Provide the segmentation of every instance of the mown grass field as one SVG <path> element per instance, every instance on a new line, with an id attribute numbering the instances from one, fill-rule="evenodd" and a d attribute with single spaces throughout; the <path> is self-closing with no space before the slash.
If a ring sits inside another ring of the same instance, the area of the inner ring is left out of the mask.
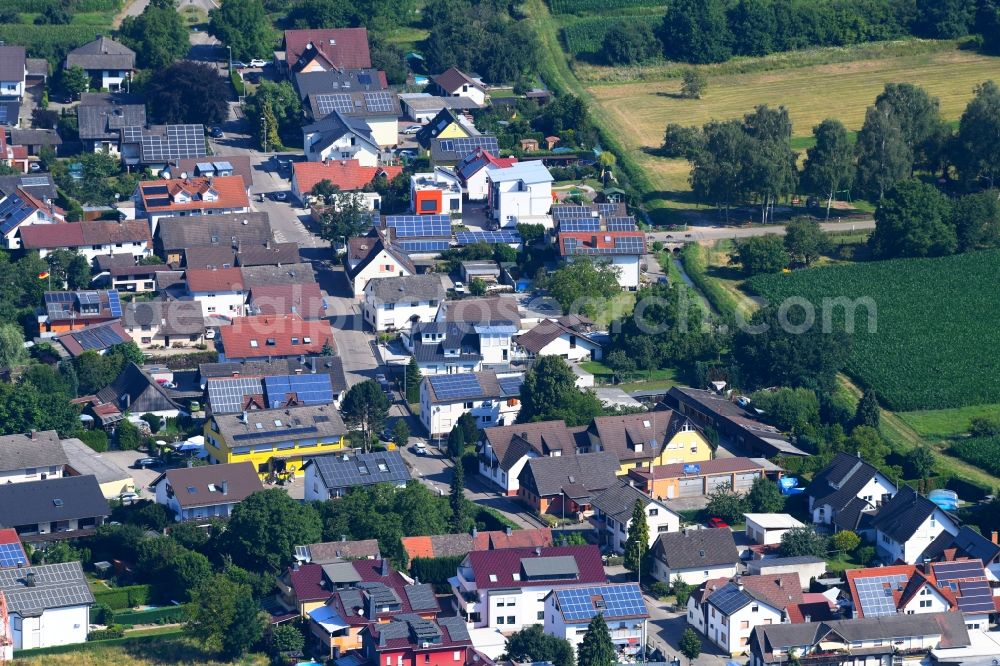
<path id="1" fill-rule="evenodd" d="M 951 409 L 929 410 L 922 410 L 898 413 L 898 417 L 923 437 L 934 439 L 941 439 L 957 437 L 967 433 L 973 418 L 986 417 L 1000 418 L 1000 404 L 985 404 Z"/>
<path id="2" fill-rule="evenodd" d="M 994 323 L 1000 314 L 1000 306 L 994 290 L 974 287 L 989 283 L 1000 258 L 1000 251 L 987 251 L 930 259 L 909 259 L 833 266 L 753 278 L 746 285 L 774 304 L 791 297 L 801 297 L 816 305 L 817 323 L 822 321 L 823 299 L 869 299 L 875 304 L 875 331 L 869 328 L 866 307 L 857 308 L 852 350 L 847 371 L 876 392 L 883 404 L 894 410 L 943 409 L 1000 402 L 1000 386 L 995 379 L 1000 371 L 1000 358 L 993 352 L 1000 344 L 1000 331 Z M 834 326 L 842 325 L 844 307 L 829 308 Z"/>
<path id="3" fill-rule="evenodd" d="M 946 42 L 933 49 L 923 42 L 909 55 L 904 48 L 891 48 L 878 57 L 872 57 L 872 47 L 857 47 L 862 59 L 803 65 L 812 58 L 759 59 L 762 71 L 756 68 L 752 59 L 704 68 L 708 79 L 708 89 L 700 101 L 679 98 L 680 81 L 676 65 L 634 70 L 576 67 L 593 78 L 609 77 L 617 70 L 624 81 L 603 80 L 584 84 L 589 94 L 617 130 L 616 135 L 646 173 L 661 200 L 651 204 L 680 208 L 692 205 L 686 197 L 689 166 L 684 160 L 669 160 L 656 156 L 667 122 L 698 126 L 710 120 L 738 118 L 759 104 L 788 107 L 799 147 L 804 148 L 813 126 L 830 115 L 839 119 L 852 131 L 861 127 L 866 109 L 888 82 L 911 82 L 922 86 L 939 99 L 942 115 L 950 121 L 960 117 L 977 84 L 989 79 L 1000 80 L 1000 58 L 984 56 Z M 841 60 L 849 50 L 830 51 L 831 60 Z"/>

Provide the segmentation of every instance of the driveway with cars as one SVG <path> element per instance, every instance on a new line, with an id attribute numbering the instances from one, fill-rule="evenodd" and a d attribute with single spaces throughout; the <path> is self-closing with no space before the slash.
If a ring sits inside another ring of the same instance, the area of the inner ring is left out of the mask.
<path id="1" fill-rule="evenodd" d="M 142 499 L 153 498 L 152 494 L 148 487 L 168 466 L 159 465 L 154 467 L 136 468 L 135 463 L 138 459 L 149 457 L 148 453 L 140 451 L 107 451 L 101 455 L 129 472 L 135 482 L 137 491 Z M 178 465 L 170 465 L 174 468 Z"/>

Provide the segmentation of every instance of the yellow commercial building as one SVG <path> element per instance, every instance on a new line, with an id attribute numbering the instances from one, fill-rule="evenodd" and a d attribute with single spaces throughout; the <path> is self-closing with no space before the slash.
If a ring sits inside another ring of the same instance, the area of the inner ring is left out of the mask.
<path id="1" fill-rule="evenodd" d="M 603 450 L 616 452 L 621 465 L 617 474 L 624 475 L 634 468 L 709 460 L 714 456 L 711 444 L 685 416 L 673 410 L 663 409 L 649 412 L 619 416 L 596 417 L 585 431 L 590 441 L 589 451 Z"/>
<path id="2" fill-rule="evenodd" d="M 262 479 L 278 479 L 303 476 L 303 469 L 306 459 L 343 450 L 346 445 L 345 437 L 348 430 L 334 405 L 324 405 L 248 411 L 241 414 L 213 415 L 207 422 L 204 429 L 206 450 L 212 463 L 251 462 Z"/>

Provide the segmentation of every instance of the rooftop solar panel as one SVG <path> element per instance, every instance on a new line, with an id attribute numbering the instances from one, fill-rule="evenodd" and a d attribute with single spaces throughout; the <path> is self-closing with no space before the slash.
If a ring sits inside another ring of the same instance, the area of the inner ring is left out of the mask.
<path id="1" fill-rule="evenodd" d="M 230 413 L 237 413 L 243 410 L 247 396 L 263 394 L 263 381 L 259 378 L 236 377 L 235 378 L 210 379 L 207 383 L 208 402 L 213 413 L 223 414 Z"/>
<path id="2" fill-rule="evenodd" d="M 19 565 L 24 565 L 28 564 L 27 557 L 22 547 L 19 543 L 6 543 L 0 545 L 0 568 L 16 567 Z"/>
<path id="3" fill-rule="evenodd" d="M 938 582 L 965 579 L 976 579 L 984 577 L 985 573 L 981 561 L 976 560 L 935 563 L 932 566 L 935 578 Z"/>
<path id="4" fill-rule="evenodd" d="M 341 93 L 316 94 L 314 100 L 319 114 L 324 116 L 336 111 L 343 114 L 351 113 L 354 109 L 351 94 Z"/>
<path id="5" fill-rule="evenodd" d="M 450 248 L 450 242 L 447 240 L 402 240 L 396 242 L 394 245 L 404 252 L 409 253 L 419 253 L 442 252 Z"/>
<path id="6" fill-rule="evenodd" d="M 641 593 L 637 585 L 631 584 L 575 588 L 555 591 L 560 610 L 567 621 L 574 622 L 588 621 L 600 612 L 608 620 L 620 618 L 645 616 L 648 612 Z"/>
<path id="7" fill-rule="evenodd" d="M 551 213 L 554 220 L 558 222 L 565 219 L 589 217 L 593 216 L 593 210 L 588 206 L 564 204 L 551 206 Z"/>
<path id="8" fill-rule="evenodd" d="M 269 407 L 274 408 L 282 407 L 287 405 L 289 397 L 294 396 L 297 403 L 307 405 L 323 405 L 333 403 L 334 396 L 329 374 L 317 374 L 315 375 L 281 375 L 265 377 L 263 381 Z"/>
<path id="9" fill-rule="evenodd" d="M 396 238 L 429 237 L 451 237 L 451 220 L 449 215 L 398 215 L 385 217 L 385 227 L 394 229 Z"/>
<path id="10" fill-rule="evenodd" d="M 960 610 L 964 612 L 987 612 L 991 613 L 995 611 L 992 592 L 988 582 L 984 581 L 959 581 L 959 587 L 961 595 L 957 600 Z"/>
<path id="11" fill-rule="evenodd" d="M 896 610 L 893 591 L 906 584 L 908 577 L 902 573 L 896 575 L 864 577 L 855 580 L 855 585 L 858 595 L 858 599 L 865 617 L 875 617 L 895 614 Z"/>
<path id="12" fill-rule="evenodd" d="M 394 110 L 394 102 L 393 95 L 395 94 L 388 91 L 376 91 L 372 92 L 366 92 L 362 94 L 367 108 L 370 112 L 381 113 L 388 113 Z"/>
<path id="13" fill-rule="evenodd" d="M 503 377 L 498 379 L 498 382 L 501 389 L 506 396 L 518 396 L 520 393 L 520 389 L 523 382 L 523 376 L 519 375 L 514 377 Z"/>
<path id="14" fill-rule="evenodd" d="M 469 245 L 477 243 L 500 244 L 518 244 L 522 242 L 522 238 L 518 232 L 514 230 L 498 230 L 495 231 L 460 232 L 456 233 L 456 240 L 459 245 Z"/>
<path id="15" fill-rule="evenodd" d="M 122 317 L 122 309 L 119 294 L 117 290 L 108 290 L 109 308 L 113 317 Z"/>
<path id="16" fill-rule="evenodd" d="M 461 374 L 429 376 L 428 380 L 433 388 L 436 396 L 440 400 L 481 397 L 485 395 L 477 376 L 472 373 L 459 373 Z"/>
<path id="17" fill-rule="evenodd" d="M 477 136 L 446 139 L 440 139 L 440 150 L 447 152 L 453 152 L 463 156 L 470 154 L 481 148 L 486 150 L 495 155 L 499 154 L 499 145 L 496 137 L 491 135 L 481 135 Z"/>
<path id="18" fill-rule="evenodd" d="M 560 231 L 571 232 L 600 231 L 600 219 L 596 217 L 580 217 L 578 218 L 572 218 L 560 219 L 558 225 Z"/>
<path id="19" fill-rule="evenodd" d="M 637 226 L 633 217 L 608 217 L 604 219 L 604 228 L 610 231 L 633 231 L 637 229 Z"/>

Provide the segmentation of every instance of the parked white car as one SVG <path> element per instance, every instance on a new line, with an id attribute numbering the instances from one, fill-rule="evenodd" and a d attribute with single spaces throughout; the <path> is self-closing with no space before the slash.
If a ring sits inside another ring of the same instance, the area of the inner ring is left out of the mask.
<path id="1" fill-rule="evenodd" d="M 266 60 L 260 59 L 251 59 L 249 63 L 250 67 L 264 67 L 268 64 Z"/>

